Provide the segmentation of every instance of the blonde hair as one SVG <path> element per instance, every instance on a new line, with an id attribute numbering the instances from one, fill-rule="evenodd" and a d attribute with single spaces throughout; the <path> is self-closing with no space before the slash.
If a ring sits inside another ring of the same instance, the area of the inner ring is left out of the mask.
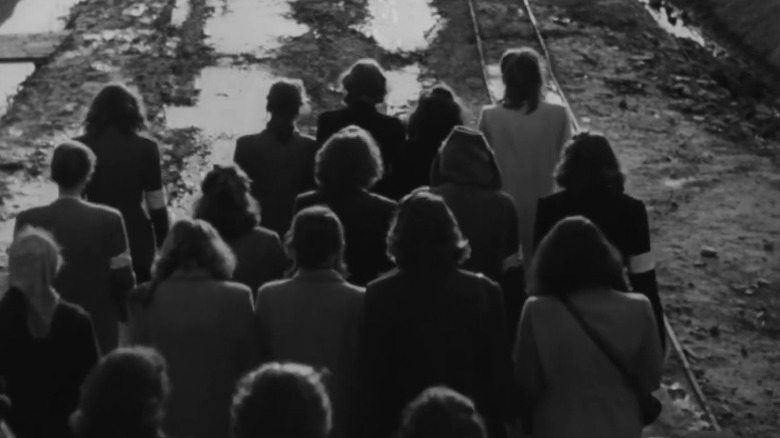
<path id="1" fill-rule="evenodd" d="M 44 229 L 28 226 L 17 233 L 8 251 L 9 265 L 9 286 L 19 289 L 26 294 L 50 290 L 62 264 L 61 252 L 60 248 L 52 234 Z"/>

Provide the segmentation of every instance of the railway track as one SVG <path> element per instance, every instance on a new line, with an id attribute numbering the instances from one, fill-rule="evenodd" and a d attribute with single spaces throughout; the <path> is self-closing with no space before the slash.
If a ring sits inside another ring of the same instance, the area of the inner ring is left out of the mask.
<path id="1" fill-rule="evenodd" d="M 524 14 L 518 13 L 516 18 L 527 20 L 533 28 L 536 40 L 535 44 L 540 53 L 544 58 L 548 67 L 548 82 L 552 92 L 557 94 L 569 114 L 574 132 L 578 132 L 581 128 L 578 119 L 571 106 L 568 99 L 555 74 L 553 60 L 544 37 L 529 0 L 518 0 L 520 7 Z M 688 383 L 695 394 L 697 402 L 706 416 L 709 423 L 716 432 L 720 432 L 721 428 L 716 417 L 711 409 L 707 399 L 702 390 L 699 382 L 691 367 L 683 346 L 668 318 L 664 316 L 664 323 L 669 343 L 673 347 L 674 353 L 682 365 Z M 491 88 L 490 74 L 486 55 L 485 44 L 480 32 L 478 4 L 479 0 L 467 0 L 478 54 L 481 67 L 482 77 L 487 95 L 491 102 L 495 102 L 497 98 Z"/>

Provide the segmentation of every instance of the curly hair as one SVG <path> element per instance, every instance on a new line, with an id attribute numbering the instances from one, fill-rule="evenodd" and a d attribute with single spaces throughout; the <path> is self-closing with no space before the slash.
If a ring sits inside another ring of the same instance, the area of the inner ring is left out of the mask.
<path id="1" fill-rule="evenodd" d="M 72 189 L 84 182 L 88 181 L 93 174 L 97 159 L 93 151 L 88 147 L 82 143 L 74 140 L 70 140 L 58 145 L 55 149 L 52 156 L 50 167 L 51 179 L 60 187 L 66 189 Z"/>
<path id="2" fill-rule="evenodd" d="M 442 437 L 455 438 L 486 438 L 487 434 L 485 426 L 472 401 L 463 395 L 446 387 L 433 387 L 425 390 L 415 399 L 406 406 L 402 415 L 401 425 L 398 434 L 398 438 L 438 438 Z"/>
<path id="3" fill-rule="evenodd" d="M 294 270 L 301 269 L 320 269 L 326 266 L 343 274 L 347 272 L 344 262 L 344 251 L 345 245 L 343 225 L 334 212 L 325 206 L 314 206 L 302 210 L 294 217 L 291 227 L 286 236 L 286 247 L 294 262 Z"/>
<path id="4" fill-rule="evenodd" d="M 527 113 L 532 113 L 537 109 L 542 98 L 545 85 L 545 67 L 541 56 L 534 49 L 527 47 L 507 50 L 502 56 L 500 64 L 505 91 L 502 102 L 504 107 L 512 109 L 521 109 L 527 106 Z"/>
<path id="5" fill-rule="evenodd" d="M 464 111 L 463 107 L 451 88 L 445 84 L 440 84 L 422 93 L 419 99 L 415 109 L 409 118 L 408 127 L 409 139 L 416 139 L 422 138 L 433 139 L 435 144 L 441 143 L 449 134 L 453 127 L 464 124 Z"/>
<path id="6" fill-rule="evenodd" d="M 215 165 L 201 183 L 201 194 L 195 202 L 193 217 L 210 223 L 219 233 L 223 239 L 229 240 L 241 237 L 252 231 L 260 223 L 260 209 L 257 201 L 251 196 L 250 181 L 248 177 L 241 169 L 234 165 L 223 166 Z"/>
<path id="7" fill-rule="evenodd" d="M 381 154 L 377 143 L 367 131 L 355 125 L 351 125 L 338 132 L 329 138 L 318 152 L 315 161 L 315 178 L 319 186 L 324 190 L 330 192 L 338 192 L 370 189 L 383 175 L 384 170 Z"/>
<path id="8" fill-rule="evenodd" d="M 209 223 L 199 219 L 181 219 L 173 225 L 161 249 L 160 254 L 154 265 L 151 283 L 143 300 L 144 305 L 148 306 L 152 301 L 157 286 L 170 277 L 178 270 L 204 269 L 216 280 L 231 280 L 236 263 L 233 252 Z"/>
<path id="9" fill-rule="evenodd" d="M 348 104 L 359 102 L 367 102 L 371 104 L 383 103 L 388 92 L 386 76 L 380 64 L 374 59 L 366 58 L 357 61 L 346 71 L 341 75 L 340 80 L 342 86 L 346 94 L 343 101 Z"/>
<path id="10" fill-rule="evenodd" d="M 161 430 L 164 414 L 164 406 L 170 393 L 170 387 L 164 358 L 153 349 L 141 347 L 117 349 L 103 357 L 87 378 L 83 386 L 79 408 L 73 416 L 74 431 L 77 438 L 101 438 L 105 437 L 128 438 L 157 438 L 162 435 Z"/>
<path id="11" fill-rule="evenodd" d="M 283 119 L 293 119 L 298 116 L 301 107 L 306 101 L 304 88 L 302 82 L 298 80 L 283 79 L 274 83 L 271 87 L 267 96 L 267 101 L 266 110 L 275 117 L 279 117 Z"/>
<path id="12" fill-rule="evenodd" d="M 332 423 L 331 403 L 320 374 L 309 366 L 289 363 L 269 363 L 248 374 L 240 381 L 232 402 L 232 429 L 235 438 L 326 438 L 330 432 Z"/>
<path id="13" fill-rule="evenodd" d="M 609 288 L 614 290 L 627 291 L 628 287 L 624 277 L 624 268 L 619 253 L 608 241 L 597 226 L 583 216 L 572 216 L 564 219 L 557 223 L 541 242 L 532 262 L 530 272 L 530 290 L 533 295 L 563 296 L 595 288 Z"/>
<path id="14" fill-rule="evenodd" d="M 402 271 L 421 273 L 439 272 L 456 268 L 469 258 L 471 249 L 468 242 L 463 236 L 454 215 L 441 197 L 424 189 L 418 189 L 402 199 L 399 204 L 389 230 L 387 240 L 388 255 Z"/>
<path id="15" fill-rule="evenodd" d="M 574 136 L 564 149 L 559 162 L 554 172 L 554 177 L 558 185 L 563 189 L 581 192 L 590 190 L 607 191 L 617 193 L 624 193 L 625 177 L 621 170 L 620 164 L 608 140 L 602 135 L 583 132 Z"/>
<path id="16" fill-rule="evenodd" d="M 125 85 L 118 83 L 112 83 L 103 87 L 93 99 L 84 122 L 85 131 L 88 136 L 96 136 L 101 134 L 106 128 L 111 127 L 115 128 L 120 132 L 127 135 L 135 134 L 146 129 L 146 122 L 145 111 L 141 99 Z"/>

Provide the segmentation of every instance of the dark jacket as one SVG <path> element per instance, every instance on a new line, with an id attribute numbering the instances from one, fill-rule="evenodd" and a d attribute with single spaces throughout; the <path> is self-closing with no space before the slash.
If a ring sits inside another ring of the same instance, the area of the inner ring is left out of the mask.
<path id="1" fill-rule="evenodd" d="M 314 188 L 314 164 L 317 144 L 313 138 L 294 131 L 289 139 L 282 141 L 269 128 L 260 133 L 240 137 L 237 142 L 234 158 L 235 163 L 244 170 L 252 181 L 252 195 L 260 202 L 261 212 L 261 224 L 282 236 L 286 233 L 291 223 L 294 201 L 297 195 Z"/>
<path id="2" fill-rule="evenodd" d="M 422 277 L 397 271 L 368 285 L 365 300 L 359 364 L 364 399 L 366 428 L 364 436 L 386 438 L 396 429 L 403 407 L 423 390 L 434 385 L 445 385 L 473 399 L 479 411 L 486 419 L 495 436 L 501 436 L 499 424 L 511 418 L 510 396 L 513 384 L 510 348 L 507 338 L 501 292 L 497 284 L 483 276 L 458 270 Z"/>
<path id="3" fill-rule="evenodd" d="M 16 219 L 15 232 L 29 225 L 39 227 L 51 232 L 62 249 L 63 265 L 55 280 L 55 288 L 65 299 L 84 308 L 92 319 L 101 350 L 106 354 L 118 346 L 118 323 L 124 313 L 127 293 L 135 286 L 135 279 L 129 261 L 129 250 L 122 215 L 115 209 L 74 198 L 60 198 L 49 205 L 30 209 L 19 214 Z M 121 268 L 111 267 L 116 260 L 128 259 L 126 264 L 120 263 Z"/>
<path id="4" fill-rule="evenodd" d="M 317 127 L 317 142 L 323 144 L 334 134 L 340 130 L 351 125 L 356 125 L 368 131 L 374 138 L 378 144 L 382 156 L 385 172 L 385 177 L 376 184 L 373 190 L 384 196 L 392 198 L 397 190 L 394 188 L 392 167 L 397 155 L 405 140 L 405 130 L 402 123 L 398 118 L 382 114 L 373 105 L 362 103 L 353 103 L 343 108 L 323 113 L 319 117 Z"/>
<path id="5" fill-rule="evenodd" d="M 256 227 L 244 236 L 233 239 L 224 240 L 232 248 L 237 263 L 232 280 L 248 286 L 255 297 L 259 287 L 270 281 L 282 278 L 288 266 L 288 262 L 279 237 L 276 233 L 262 227 Z"/>
<path id="6" fill-rule="evenodd" d="M 18 438 L 72 437 L 68 424 L 69 415 L 77 408 L 82 383 L 100 357 L 91 321 L 86 312 L 77 306 L 61 300 L 55 309 L 49 336 L 37 340 L 31 336 L 27 327 L 27 311 L 25 298 L 19 290 L 10 289 L 0 303 L 0 375 L 7 384 L 7 393 L 13 405 L 9 418 L 9 425 Z"/>
<path id="7" fill-rule="evenodd" d="M 345 250 L 345 259 L 349 273 L 348 279 L 352 284 L 363 285 L 376 278 L 382 273 L 391 269 L 393 265 L 386 253 L 386 238 L 396 206 L 395 202 L 376 194 L 361 190 L 350 193 L 329 194 L 323 191 L 313 191 L 301 195 L 296 199 L 295 212 L 314 205 L 325 205 L 332 209 L 342 222 L 344 228 L 346 245 Z"/>
<path id="8" fill-rule="evenodd" d="M 649 257 L 651 252 L 650 235 L 647 212 L 643 202 L 625 194 L 603 191 L 599 192 L 591 191 L 578 193 L 570 190 L 565 190 L 540 199 L 538 203 L 534 239 L 535 247 L 558 222 L 566 217 L 580 215 L 587 218 L 597 225 L 607 238 L 620 252 L 626 264 L 630 267 L 631 259 L 635 257 Z M 647 296 L 652 305 L 661 338 L 665 342 L 665 332 L 663 320 L 663 309 L 658 292 L 655 270 L 650 267 L 636 272 L 629 269 L 629 279 L 634 290 Z"/>
<path id="9" fill-rule="evenodd" d="M 411 138 L 403 144 L 403 146 L 397 155 L 395 164 L 393 164 L 395 193 L 395 198 L 399 199 L 408 194 L 419 187 L 431 185 L 430 177 L 432 165 L 437 154 L 438 150 L 441 145 L 441 139 Z"/>

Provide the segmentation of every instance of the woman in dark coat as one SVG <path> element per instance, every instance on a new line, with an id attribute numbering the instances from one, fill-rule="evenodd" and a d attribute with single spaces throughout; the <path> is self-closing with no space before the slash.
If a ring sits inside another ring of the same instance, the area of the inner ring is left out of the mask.
<path id="1" fill-rule="evenodd" d="M 0 303 L 0 377 L 6 381 L 8 395 L 13 402 L 7 422 L 18 438 L 71 437 L 67 419 L 78 404 L 80 386 L 90 370 L 98 362 L 99 352 L 90 317 L 83 309 L 60 298 L 51 285 L 61 264 L 59 249 L 52 236 L 42 230 L 29 227 L 21 230 L 9 249 L 9 289 Z"/>
<path id="2" fill-rule="evenodd" d="M 247 285 L 255 295 L 260 286 L 270 281 L 282 278 L 288 265 L 287 257 L 284 253 L 279 236 L 274 232 L 258 225 L 260 212 L 256 200 L 249 194 L 250 183 L 245 174 L 238 167 L 216 165 L 206 176 L 201 185 L 201 194 L 195 204 L 193 217 L 209 222 L 219 232 L 221 237 L 231 248 L 236 258 L 236 267 L 231 280 Z"/>
<path id="3" fill-rule="evenodd" d="M 349 274 L 347 278 L 350 282 L 359 285 L 364 285 L 393 267 L 386 253 L 385 239 L 396 204 L 394 201 L 369 191 L 383 173 L 382 162 L 378 148 L 372 137 L 364 130 L 356 126 L 349 126 L 331 137 L 317 154 L 315 168 L 315 177 L 319 186 L 317 190 L 300 195 L 296 200 L 295 212 L 314 205 L 325 205 L 334 211 L 343 224 L 346 241 L 345 258 Z"/>
<path id="4" fill-rule="evenodd" d="M 160 150 L 157 141 L 142 132 L 146 129 L 146 122 L 140 99 L 122 84 L 110 84 L 103 88 L 93 100 L 84 123 L 86 133 L 77 139 L 93 151 L 97 159 L 96 167 L 86 191 L 86 196 L 90 202 L 107 205 L 117 209 L 123 216 L 128 237 L 136 280 L 141 283 L 149 280 L 156 249 L 164 241 L 169 225 L 169 218 L 162 184 Z"/>
<path id="5" fill-rule="evenodd" d="M 479 412 L 486 418 L 492 437 L 505 436 L 504 422 L 511 419 L 510 397 L 513 386 L 509 343 L 507 337 L 501 291 L 497 284 L 483 276 L 460 270 L 459 266 L 469 255 L 468 242 L 464 240 L 454 217 L 440 196 L 418 190 L 401 201 L 388 236 L 388 250 L 398 266 L 398 270 L 368 285 L 365 297 L 360 366 L 366 413 L 366 436 L 385 438 L 395 432 L 403 407 L 425 389 L 434 385 L 445 385 L 473 399 Z"/>
<path id="6" fill-rule="evenodd" d="M 581 132 L 565 148 L 555 171 L 555 178 L 562 191 L 540 199 L 538 203 L 534 239 L 537 246 L 554 225 L 565 217 L 581 215 L 593 222 L 619 251 L 628 270 L 630 282 L 634 291 L 644 294 L 651 302 L 662 344 L 666 340 L 662 305 L 658 292 L 654 261 L 651 248 L 647 213 L 643 202 L 624 193 L 624 177 L 617 158 L 608 141 L 604 136 Z"/>
<path id="7" fill-rule="evenodd" d="M 346 94 L 344 98 L 345 107 L 320 114 L 317 126 L 317 141 L 323 145 L 331 136 L 347 126 L 356 125 L 368 131 L 378 144 L 385 172 L 384 178 L 377 182 L 376 192 L 391 198 L 396 190 L 392 181 L 394 177 L 392 168 L 399 150 L 405 141 L 405 130 L 400 119 L 380 113 L 376 106 L 383 103 L 387 94 L 387 80 L 381 67 L 374 59 L 361 59 L 354 64 L 341 76 L 341 83 Z"/>

